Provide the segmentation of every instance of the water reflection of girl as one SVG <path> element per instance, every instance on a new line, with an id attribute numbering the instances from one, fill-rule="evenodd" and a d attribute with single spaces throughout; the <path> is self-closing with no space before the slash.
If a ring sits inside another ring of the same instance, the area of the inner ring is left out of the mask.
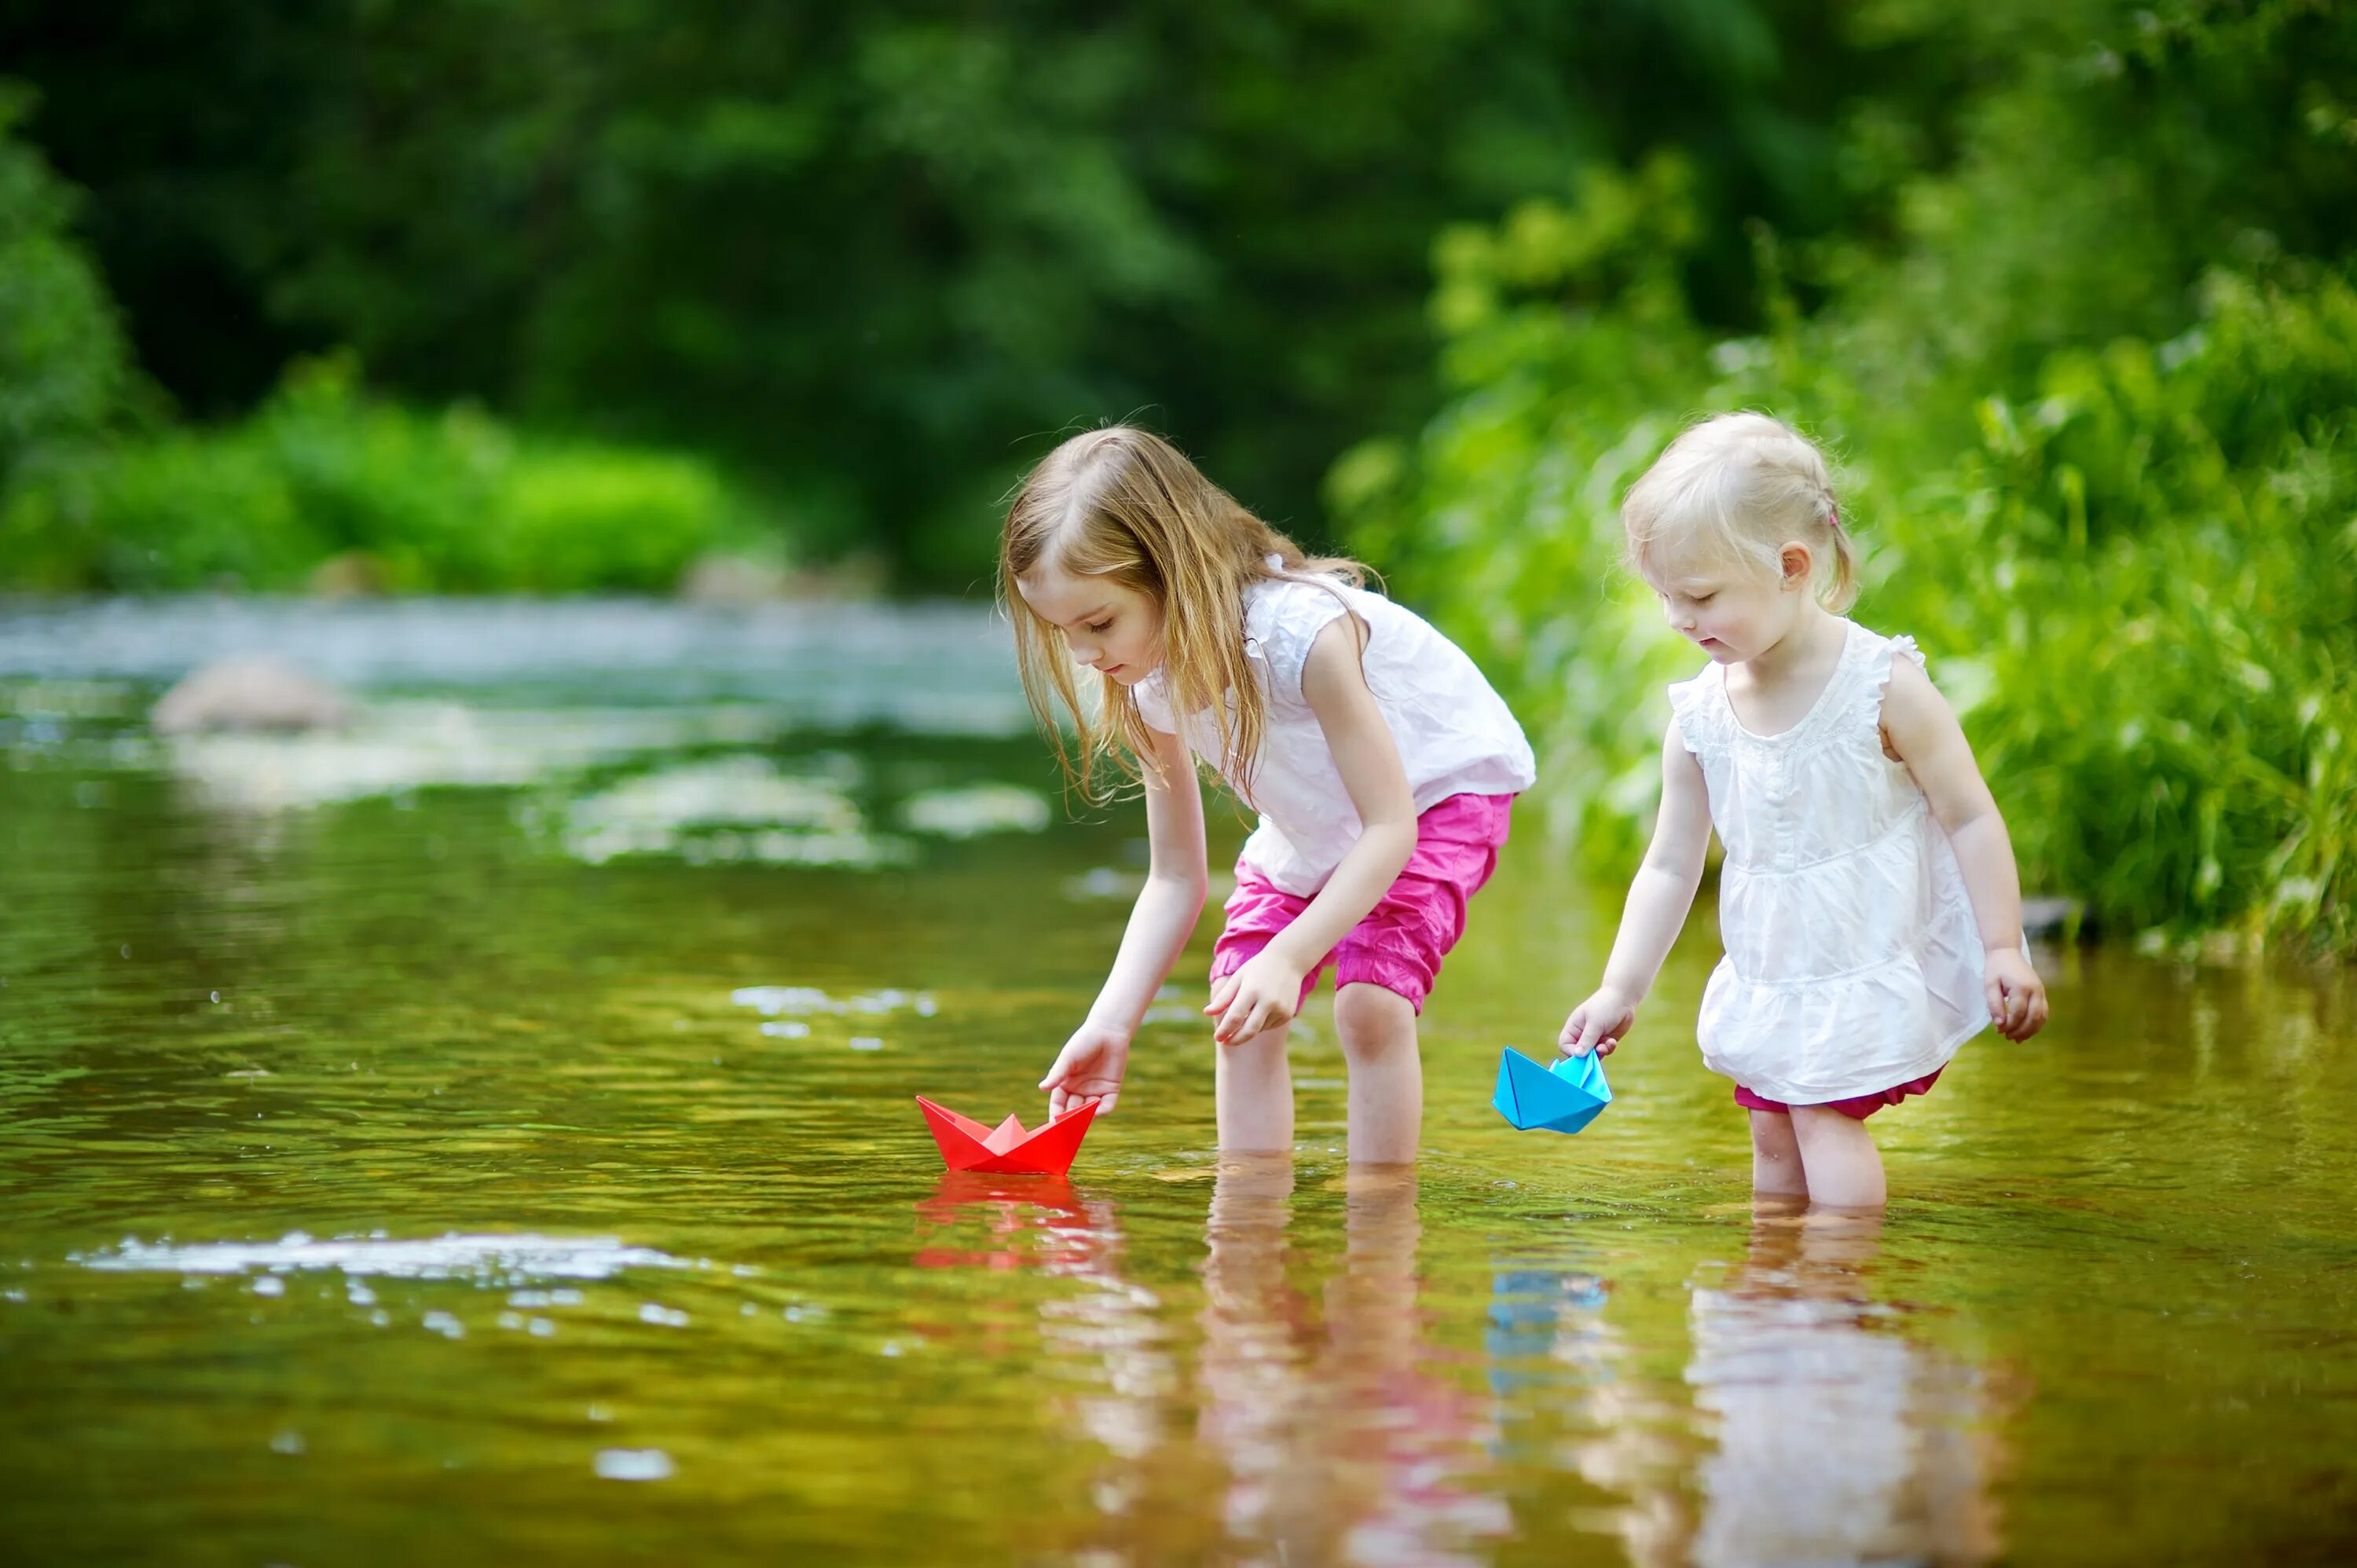
<path id="1" fill-rule="evenodd" d="M 1607 1506 L 1577 1508 L 1566 1517 L 1576 1530 L 1618 1537 L 1626 1561 L 1642 1568 L 1684 1563 L 1693 1530 L 1678 1447 L 1664 1434 L 1682 1424 L 1684 1412 L 1639 1370 L 1624 1332 L 1607 1316 L 1611 1287 L 1592 1271 L 1523 1258 L 1495 1272 L 1485 1345 L 1499 1435 L 1492 1446 L 1501 1465 L 1567 1471 L 1611 1500 Z"/>
<path id="2" fill-rule="evenodd" d="M 1873 1302 L 1866 1284 L 1879 1248 L 1880 1218 L 1820 1212 L 1762 1212 L 1755 1222 L 1746 1262 L 1724 1288 L 1694 1290 L 1691 1307 L 1694 1357 L 1686 1373 L 1698 1408 L 1716 1419 L 1718 1449 L 1699 1468 L 1706 1506 L 1691 1554 L 1698 1564 L 1883 1562 L 1975 1564 L 1998 1553 L 1994 1509 L 1985 1495 L 1984 1397 L 1977 1371 L 1900 1333 L 1892 1308 Z"/>
<path id="3" fill-rule="evenodd" d="M 1412 1169 L 1354 1169 L 1346 1200 L 1346 1255 L 1326 1288 L 1323 1335 L 1313 1326 L 1308 1303 L 1286 1280 L 1292 1162 L 1276 1155 L 1231 1157 L 1217 1178 L 1207 1231 L 1200 1436 L 1227 1457 L 1224 1523 L 1232 1546 L 1244 1561 L 1449 1563 L 1487 1560 L 1480 1541 L 1506 1534 L 1512 1521 L 1501 1499 L 1467 1486 L 1467 1473 L 1487 1466 L 1486 1429 L 1475 1399 L 1426 1367 L 1437 1353 L 1424 1339 L 1418 1306 L 1416 1182 Z"/>

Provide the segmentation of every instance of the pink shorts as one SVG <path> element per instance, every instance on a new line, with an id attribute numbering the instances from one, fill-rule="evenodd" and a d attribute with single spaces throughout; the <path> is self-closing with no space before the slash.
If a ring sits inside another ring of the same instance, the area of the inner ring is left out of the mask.
<path id="1" fill-rule="evenodd" d="M 1936 1069 L 1931 1074 L 1872 1093 L 1824 1103 L 1825 1107 L 1861 1122 L 1881 1109 L 1900 1103 L 1907 1096 L 1927 1094 L 1944 1069 Z M 1778 1113 L 1789 1113 L 1791 1105 L 1763 1097 L 1738 1083 L 1732 1093 L 1736 1103 L 1748 1109 Z"/>
<path id="2" fill-rule="evenodd" d="M 1448 797 L 1418 816 L 1416 845 L 1405 869 L 1377 904 L 1305 977 L 1300 996 L 1306 999 L 1329 962 L 1336 969 L 1336 984 L 1372 983 L 1409 1000 L 1419 1015 L 1445 956 L 1463 934 L 1469 898 L 1490 879 L 1507 838 L 1512 795 Z M 1279 890 L 1253 867 L 1239 862 L 1235 891 L 1225 903 L 1225 926 L 1215 946 L 1210 974 L 1213 983 L 1240 969 L 1302 914 L 1311 900 Z"/>

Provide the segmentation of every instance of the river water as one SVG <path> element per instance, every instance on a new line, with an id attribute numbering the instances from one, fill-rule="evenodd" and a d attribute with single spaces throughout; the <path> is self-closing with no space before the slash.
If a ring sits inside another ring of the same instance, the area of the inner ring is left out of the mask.
<path id="1" fill-rule="evenodd" d="M 1121 1110 L 1094 1127 L 1069 1181 L 945 1176 L 911 1098 L 920 1092 L 985 1121 L 1041 1112 L 1031 1087 L 1103 977 L 1144 852 L 1135 806 L 1067 817 L 992 623 L 971 610 L 409 603 L 357 607 L 199 600 L 10 607 L 0 637 L 0 1509 L 15 1560 L 270 1564 L 548 1562 L 1671 1563 L 2310 1562 L 2357 1558 L 2357 987 L 2331 971 L 2172 964 L 2110 948 L 2040 951 L 2056 1021 L 2033 1043 L 1971 1045 L 1931 1096 L 1876 1119 L 1894 1195 L 1882 1223 L 1754 1213 L 1744 1120 L 1694 1051 L 1692 1015 L 1717 946 L 1702 909 L 1613 1070 L 1615 1103 L 1577 1138 L 1510 1130 L 1488 1104 L 1502 1047 L 1542 1055 L 1609 945 L 1619 892 L 1572 883 L 1527 820 L 1426 1013 L 1425 1155 L 1414 1174 L 1351 1172 L 1341 1155 L 1343 1071 L 1321 993 L 1296 1045 L 1300 1143 L 1291 1160 L 1217 1161 L 1201 977 L 1214 911 L 1143 1034 Z M 272 650 L 359 693 L 363 717 L 336 736 L 164 742 L 143 721 L 162 684 L 206 658 Z M 1215 860 L 1243 829 L 1215 811 Z"/>

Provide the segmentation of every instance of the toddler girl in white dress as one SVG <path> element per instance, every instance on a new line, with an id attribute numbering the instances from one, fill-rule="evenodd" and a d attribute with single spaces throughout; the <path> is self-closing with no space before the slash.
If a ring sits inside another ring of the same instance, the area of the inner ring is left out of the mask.
<path id="1" fill-rule="evenodd" d="M 1841 1207 L 1880 1207 L 1887 1187 L 1865 1118 L 1931 1086 L 1962 1044 L 1990 1023 L 2016 1041 L 2036 1034 L 2048 1015 L 2044 987 L 2023 953 L 2018 875 L 2007 830 L 1953 714 L 1927 679 L 1911 639 L 1881 637 L 1839 616 L 1854 594 L 1854 554 L 1821 453 L 1800 434 L 1767 416 L 1742 413 L 1708 419 L 1684 433 L 1631 489 L 1621 510 L 1632 564 L 1658 594 L 1671 624 L 1711 659 L 1697 677 L 1672 687 L 1660 816 L 1599 987 L 1571 1013 L 1559 1038 L 1563 1054 L 1610 1053 L 1628 1029 L 1692 903 L 1714 826 L 1725 849 L 1719 899 L 1725 957 L 1708 983 L 1696 1029 L 1706 1065 L 1735 1081 L 1735 1097 L 1752 1115 L 1755 1190 Z"/>

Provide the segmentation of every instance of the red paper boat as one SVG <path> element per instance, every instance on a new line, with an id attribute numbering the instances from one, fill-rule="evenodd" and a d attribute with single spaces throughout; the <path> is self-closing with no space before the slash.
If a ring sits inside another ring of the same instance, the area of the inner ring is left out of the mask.
<path id="1" fill-rule="evenodd" d="M 949 1169 L 996 1174 L 1040 1174 L 1060 1176 L 1068 1173 L 1093 1116 L 1095 1101 L 1071 1112 L 1028 1133 L 1014 1114 L 992 1130 L 920 1096 L 916 1097 Z"/>

